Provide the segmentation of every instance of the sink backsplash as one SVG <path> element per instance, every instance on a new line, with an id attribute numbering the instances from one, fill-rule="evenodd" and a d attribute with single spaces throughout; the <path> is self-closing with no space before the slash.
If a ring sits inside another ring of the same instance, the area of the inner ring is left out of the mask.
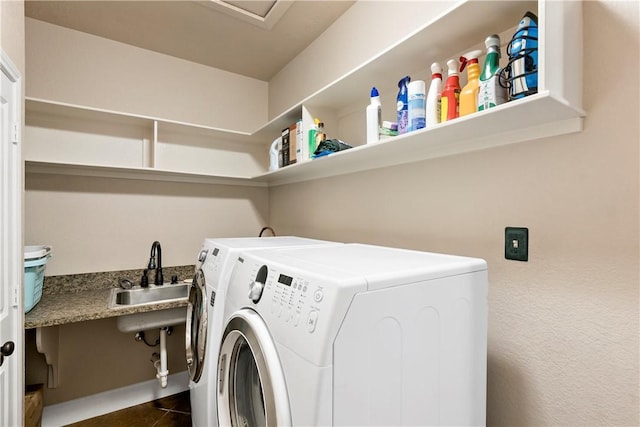
<path id="1" fill-rule="evenodd" d="M 133 270 L 127 270 L 103 272 L 74 274 L 53 276 L 45 276 L 43 286 L 43 295 L 52 295 L 61 293 L 118 287 L 121 279 L 130 279 L 134 284 L 138 285 L 144 269 L 137 269 Z M 195 273 L 195 265 L 185 265 L 183 266 L 171 266 L 162 268 L 164 277 L 166 282 L 170 281 L 172 276 L 176 275 L 179 281 L 187 279 L 192 279 Z M 153 283 L 154 271 L 149 271 L 150 282 Z"/>

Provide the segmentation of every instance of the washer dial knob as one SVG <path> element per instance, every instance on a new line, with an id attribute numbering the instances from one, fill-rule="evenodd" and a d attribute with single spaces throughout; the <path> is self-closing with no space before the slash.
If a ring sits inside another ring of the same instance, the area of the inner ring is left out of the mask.
<path id="1" fill-rule="evenodd" d="M 253 280 L 249 286 L 250 288 L 248 297 L 255 303 L 258 303 L 261 298 L 267 279 L 268 273 L 268 269 L 266 265 L 262 265 L 258 271 L 255 280 Z"/>
<path id="2" fill-rule="evenodd" d="M 249 295 L 248 295 L 251 300 L 255 303 L 257 303 L 261 298 L 264 288 L 264 284 L 257 281 L 253 281 L 250 285 Z"/>

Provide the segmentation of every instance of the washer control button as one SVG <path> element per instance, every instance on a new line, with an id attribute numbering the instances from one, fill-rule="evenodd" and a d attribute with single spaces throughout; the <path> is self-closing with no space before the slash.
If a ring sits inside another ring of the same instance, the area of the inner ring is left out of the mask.
<path id="1" fill-rule="evenodd" d="M 317 303 L 321 302 L 324 296 L 323 291 L 320 289 L 318 289 L 314 292 L 313 297 L 315 302 Z"/>
<path id="2" fill-rule="evenodd" d="M 300 317 L 300 312 L 296 311 L 296 312 L 293 316 L 293 325 L 297 327 L 299 323 Z"/>
<path id="3" fill-rule="evenodd" d="M 307 321 L 307 325 L 308 331 L 309 333 L 313 333 L 315 331 L 317 324 L 318 316 L 318 312 L 314 310 L 309 313 Z"/>

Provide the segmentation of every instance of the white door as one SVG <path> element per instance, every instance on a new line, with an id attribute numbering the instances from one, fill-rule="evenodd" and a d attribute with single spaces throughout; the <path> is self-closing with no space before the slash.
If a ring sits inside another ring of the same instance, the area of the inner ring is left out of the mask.
<path id="1" fill-rule="evenodd" d="M 291 414 L 284 373 L 274 344 L 267 327 L 259 315 L 251 309 L 244 309 L 235 313 L 230 319 L 223 334 L 218 360 L 218 378 L 217 391 L 218 417 L 220 425 L 235 427 L 283 427 L 292 425 Z"/>
<path id="2" fill-rule="evenodd" d="M 190 378 L 194 383 L 198 383 L 201 377 L 204 366 L 207 340 L 207 329 L 208 319 L 207 302 L 205 278 L 203 271 L 199 268 L 195 274 L 189 294 L 187 310 L 186 325 L 186 354 L 187 366 Z"/>
<path id="3" fill-rule="evenodd" d="M 23 378 L 23 323 L 22 288 L 23 269 L 22 228 L 22 166 L 20 141 L 22 108 L 21 93 L 21 76 L 4 51 L 0 51 L 1 90 L 0 95 L 0 320 L 0 426 L 17 426 L 23 424 L 23 397 L 24 393 Z"/>

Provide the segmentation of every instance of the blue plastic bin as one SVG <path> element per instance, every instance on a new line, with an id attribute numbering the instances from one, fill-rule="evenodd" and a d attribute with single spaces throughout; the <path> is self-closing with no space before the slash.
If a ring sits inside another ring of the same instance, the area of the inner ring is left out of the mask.
<path id="1" fill-rule="evenodd" d="M 24 250 L 24 300 L 25 314 L 33 309 L 41 299 L 46 264 L 51 255 L 51 247 L 47 246 L 27 246 Z"/>

